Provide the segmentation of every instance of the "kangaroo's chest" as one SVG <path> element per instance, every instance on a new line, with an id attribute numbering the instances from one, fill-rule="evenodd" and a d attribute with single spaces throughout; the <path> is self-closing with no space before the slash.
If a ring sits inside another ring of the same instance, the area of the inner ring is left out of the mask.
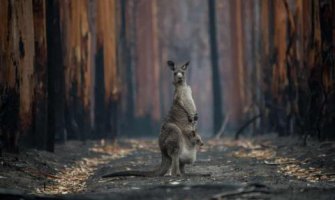
<path id="1" fill-rule="evenodd" d="M 181 152 L 179 158 L 180 162 L 187 164 L 193 164 L 196 159 L 196 149 L 194 148 L 189 149 L 185 147 L 184 146 L 181 150 Z"/>
<path id="2" fill-rule="evenodd" d="M 185 106 L 189 107 L 195 110 L 196 108 L 195 109 L 195 105 L 192 95 L 192 91 L 190 87 L 188 86 L 186 86 L 182 88 L 181 96 L 181 100 Z"/>

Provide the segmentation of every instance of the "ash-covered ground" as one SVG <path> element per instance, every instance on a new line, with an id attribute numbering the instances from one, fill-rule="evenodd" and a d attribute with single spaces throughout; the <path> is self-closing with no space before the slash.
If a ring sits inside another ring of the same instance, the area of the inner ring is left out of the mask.
<path id="1" fill-rule="evenodd" d="M 151 170 L 158 166 L 160 161 L 160 155 L 156 139 L 122 139 L 113 144 L 107 144 L 103 141 L 69 142 L 64 145 L 58 145 L 55 154 L 33 150 L 19 155 L 6 154 L 1 158 L 0 173 L 0 197 L 15 199 L 23 198 L 28 199 L 48 198 L 53 199 L 221 199 L 335 199 L 335 142 L 310 142 L 304 147 L 298 138 L 285 137 L 281 138 L 271 135 L 266 137 L 260 137 L 256 139 L 241 139 L 236 141 L 229 138 L 207 140 L 205 146 L 198 153 L 197 161 L 192 165 L 186 167 L 186 171 L 189 175 L 178 177 L 165 176 L 161 177 L 121 177 L 101 179 L 102 175 L 112 172 L 134 169 L 143 170 Z M 209 172 L 212 176 L 200 176 Z"/>

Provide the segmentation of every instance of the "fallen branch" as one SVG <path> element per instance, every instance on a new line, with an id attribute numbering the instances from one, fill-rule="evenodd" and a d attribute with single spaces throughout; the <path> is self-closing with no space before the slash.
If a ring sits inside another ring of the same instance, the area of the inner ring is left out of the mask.
<path id="1" fill-rule="evenodd" d="M 26 173 L 32 176 L 38 177 L 42 177 L 56 179 L 60 179 L 59 177 L 52 175 L 51 174 L 40 171 L 35 170 L 30 168 L 26 168 L 26 169 L 19 170 Z"/>
<path id="2" fill-rule="evenodd" d="M 219 200 L 225 198 L 235 196 L 247 194 L 257 193 L 270 194 L 272 193 L 272 190 L 268 187 L 262 184 L 255 183 L 255 184 L 248 185 L 244 187 L 238 189 L 234 191 L 225 192 L 218 194 L 214 195 L 211 199 L 215 200 Z"/>
<path id="3" fill-rule="evenodd" d="M 243 125 L 241 126 L 235 134 L 235 140 L 239 139 L 239 136 L 241 132 L 243 132 L 244 129 L 254 122 L 257 118 L 261 117 L 261 114 L 255 116 L 249 120 Z"/>

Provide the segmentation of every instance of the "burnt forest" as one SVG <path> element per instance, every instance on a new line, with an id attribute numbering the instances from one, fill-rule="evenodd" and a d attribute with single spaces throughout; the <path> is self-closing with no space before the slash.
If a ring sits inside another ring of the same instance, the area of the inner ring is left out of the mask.
<path id="1" fill-rule="evenodd" d="M 335 199 L 335 0 L 0 0 L 0 200 L 46 200 L 173 199 L 299 199 L 304 200 Z"/>

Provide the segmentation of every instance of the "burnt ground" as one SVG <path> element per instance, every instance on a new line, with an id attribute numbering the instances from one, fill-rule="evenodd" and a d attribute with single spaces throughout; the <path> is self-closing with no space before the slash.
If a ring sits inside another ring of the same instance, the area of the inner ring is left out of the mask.
<path id="1" fill-rule="evenodd" d="M 160 157 L 156 139 L 140 139 L 134 140 L 122 139 L 115 144 L 104 144 L 104 142 L 69 142 L 65 145 L 58 145 L 54 154 L 41 151 L 32 150 L 18 155 L 6 154 L 1 158 L 0 171 L 0 199 L 38 199 L 42 198 L 59 199 L 221 199 L 335 199 L 335 142 L 309 142 L 306 146 L 302 146 L 299 139 L 290 137 L 279 138 L 271 135 L 266 137 L 260 137 L 256 139 L 243 139 L 236 141 L 228 138 L 207 140 L 204 148 L 199 152 L 197 161 L 192 165 L 187 167 L 185 171 L 193 175 L 178 177 L 167 176 L 146 178 L 140 177 L 124 177 L 101 179 L 100 177 L 106 173 L 130 169 L 151 170 L 159 164 Z M 210 172 L 211 176 L 199 176 Z"/>

